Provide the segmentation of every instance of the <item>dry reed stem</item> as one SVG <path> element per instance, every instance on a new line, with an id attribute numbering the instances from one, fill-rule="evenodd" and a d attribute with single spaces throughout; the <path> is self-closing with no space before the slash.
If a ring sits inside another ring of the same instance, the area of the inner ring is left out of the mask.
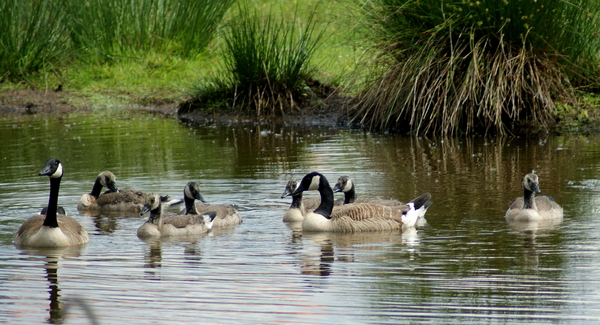
<path id="1" fill-rule="evenodd" d="M 367 88 L 355 98 L 351 111 L 353 119 L 375 129 L 390 128 L 418 134 L 436 133 L 449 135 L 478 132 L 504 134 L 511 133 L 517 128 L 530 128 L 535 127 L 546 129 L 554 123 L 555 103 L 557 97 L 574 103 L 573 90 L 566 76 L 560 69 L 556 58 L 540 55 L 523 47 L 518 49 L 510 48 L 501 39 L 496 48 L 486 38 L 474 43 L 461 39 L 453 40 L 450 51 L 438 46 L 440 42 L 432 38 L 421 50 L 407 57 L 405 61 L 392 63 L 387 70 Z"/>

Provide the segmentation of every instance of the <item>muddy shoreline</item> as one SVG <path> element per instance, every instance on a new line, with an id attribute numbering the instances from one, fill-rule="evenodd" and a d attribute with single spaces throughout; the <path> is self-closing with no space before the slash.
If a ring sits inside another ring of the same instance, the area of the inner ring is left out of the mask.
<path id="1" fill-rule="evenodd" d="M 127 105 L 122 109 L 146 111 L 158 114 L 165 117 L 178 118 L 183 122 L 201 124 L 257 123 L 262 124 L 277 123 L 312 126 L 318 125 L 325 126 L 338 126 L 345 125 L 347 120 L 343 110 L 346 99 L 338 96 L 331 96 L 317 103 L 319 104 L 308 105 L 288 115 L 272 117 L 258 117 L 242 112 L 234 112 L 230 113 L 216 112 L 209 113 L 198 110 L 189 113 L 178 115 L 178 103 L 160 102 L 150 103 L 146 105 Z M 0 117 L 6 117 L 28 115 L 51 116 L 59 116 L 74 112 L 88 112 L 95 109 L 85 97 L 77 96 L 65 91 L 53 89 L 43 89 L 35 90 L 21 89 L 13 90 L 1 89 L 0 94 Z"/>

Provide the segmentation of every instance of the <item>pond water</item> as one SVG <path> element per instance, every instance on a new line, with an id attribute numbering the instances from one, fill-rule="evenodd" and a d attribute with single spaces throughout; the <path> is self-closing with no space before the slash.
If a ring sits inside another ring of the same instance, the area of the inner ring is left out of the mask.
<path id="1" fill-rule="evenodd" d="M 600 137 L 554 136 L 543 139 L 497 138 L 463 138 L 428 139 L 317 127 L 239 125 L 195 126 L 145 113 L 107 110 L 54 118 L 24 117 L 0 119 L 0 137 L 2 141 L 0 181 L 0 323 L 22 324 L 45 323 L 87 324 L 198 323 L 406 324 L 411 323 L 475 324 L 526 324 L 535 323 L 573 324 L 600 323 Z M 317 170 L 334 182 L 342 174 L 354 178 L 359 197 L 390 197 L 405 201 L 429 191 L 434 202 L 427 214 L 428 226 L 409 233 L 344 235 L 296 233 L 280 220 L 291 200 L 280 198 L 287 180 Z M 136 230 L 145 220 L 141 217 L 80 215 L 75 206 L 80 195 L 90 191 L 95 177 L 106 169 L 116 174 L 119 188 L 133 188 L 179 198 L 187 181 L 199 181 L 204 198 L 210 203 L 236 203 L 245 222 L 237 227 L 197 237 L 145 242 L 137 238 Z M 12 236 L 21 223 L 48 203 L 49 178 L 36 176 L 50 156 L 60 159 L 66 167 L 58 202 L 87 229 L 91 239 L 85 247 L 60 250 L 24 250 L 13 247 Z M 551 195 L 565 208 L 565 221 L 547 229 L 517 229 L 507 224 L 502 216 L 512 200 L 522 194 L 521 178 L 534 168 L 540 177 L 541 193 Z"/>

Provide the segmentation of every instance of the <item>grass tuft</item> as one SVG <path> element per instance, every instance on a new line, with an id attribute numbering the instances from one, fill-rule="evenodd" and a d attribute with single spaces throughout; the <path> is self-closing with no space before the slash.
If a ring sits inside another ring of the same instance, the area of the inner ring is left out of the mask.
<path id="1" fill-rule="evenodd" d="M 216 108 L 253 112 L 258 116 L 267 115 L 282 115 L 296 109 L 306 94 L 306 81 L 312 78 L 314 71 L 310 65 L 310 60 L 323 37 L 325 28 L 318 33 L 315 28 L 314 11 L 310 13 L 302 25 L 296 15 L 291 19 L 277 18 L 269 12 L 265 14 L 255 9 L 241 7 L 236 15 L 226 24 L 223 36 L 223 54 L 224 60 L 219 75 L 199 82 L 195 89 L 190 101 L 181 106 L 180 113 L 184 113 L 197 108 L 208 110 Z"/>
<path id="2" fill-rule="evenodd" d="M 65 50 L 64 44 L 66 43 L 68 34 L 65 25 L 66 14 L 62 9 L 61 2 L 42 1 L 2 0 L 0 5 L 0 82 L 7 80 L 20 80 L 29 73 L 38 71 L 57 62 L 59 56 L 63 55 Z"/>
<path id="3" fill-rule="evenodd" d="M 478 1 L 402 0 L 364 0 L 362 4 L 366 17 L 375 33 L 377 58 L 375 68 L 367 87 L 354 99 L 352 110 L 353 118 L 373 128 L 397 130 L 403 132 L 448 134 L 471 133 L 495 133 L 502 134 L 524 130 L 545 130 L 556 122 L 556 101 L 576 104 L 574 93 L 576 87 L 594 83 L 598 75 L 598 59 L 596 51 L 600 44 L 600 38 L 596 32 L 599 20 L 597 3 L 590 0 L 507 1 L 485 0 Z"/>

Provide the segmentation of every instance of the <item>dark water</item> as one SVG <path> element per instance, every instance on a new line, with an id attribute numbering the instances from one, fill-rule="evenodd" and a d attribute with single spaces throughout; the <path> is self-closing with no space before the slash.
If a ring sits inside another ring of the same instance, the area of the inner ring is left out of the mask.
<path id="1" fill-rule="evenodd" d="M 0 120 L 0 137 L 2 141 L 0 177 L 0 323 L 23 324 L 55 323 L 88 324 L 88 308 L 100 324 L 199 323 L 406 324 L 410 323 L 473 324 L 524 324 L 535 323 L 572 324 L 600 323 L 600 138 L 576 136 L 552 137 L 543 140 L 470 138 L 428 139 L 312 127 L 244 126 L 199 127 L 140 113 L 102 111 L 87 115 L 72 115 L 62 118 L 39 119 L 30 117 Z M 354 178 L 359 196 L 410 199 L 428 190 L 435 200 L 427 215 L 429 226 L 412 233 L 344 235 L 294 233 L 280 220 L 290 201 L 279 198 L 288 179 L 317 169 L 333 182 L 344 173 Z M 245 222 L 236 228 L 196 238 L 144 242 L 136 237 L 136 230 L 145 220 L 137 217 L 79 215 L 75 206 L 80 195 L 90 191 L 95 177 L 105 169 L 116 173 L 119 188 L 134 188 L 179 198 L 187 181 L 199 181 L 208 203 L 237 203 Z M 59 250 L 19 250 L 12 245 L 12 234 L 24 220 L 47 204 L 49 179 L 37 176 L 46 158 L 58 157 L 66 167 L 58 202 L 88 230 L 91 240 L 84 248 Z M 551 195 L 565 208 L 565 222 L 548 229 L 512 229 L 502 217 L 510 202 L 521 193 L 521 176 L 534 169 L 538 172 L 543 193 Z"/>

